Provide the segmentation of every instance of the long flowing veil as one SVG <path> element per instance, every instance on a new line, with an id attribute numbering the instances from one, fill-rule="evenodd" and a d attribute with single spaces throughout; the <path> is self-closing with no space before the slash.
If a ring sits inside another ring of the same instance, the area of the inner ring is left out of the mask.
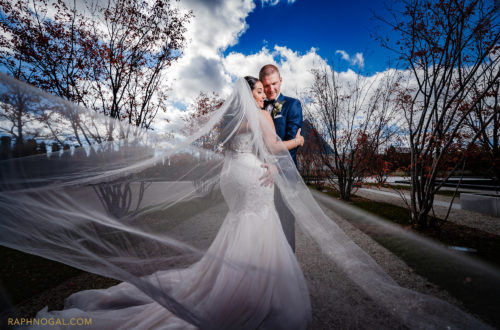
<path id="1" fill-rule="evenodd" d="M 374 301 L 411 328 L 488 328 L 484 323 L 447 302 L 401 287 L 366 253 L 351 240 L 322 210 L 299 174 L 287 150 L 280 144 L 276 147 L 269 139 L 278 139 L 271 127 L 262 120 L 248 84 L 243 78 L 236 81 L 232 93 L 218 110 L 195 119 L 178 131 L 169 134 L 144 130 L 85 109 L 41 91 L 5 75 L 0 75 L 0 122 L 3 128 L 12 129 L 19 141 L 28 137 L 38 137 L 29 143 L 11 145 L 11 152 L 18 157 L 5 156 L 0 162 L 0 245 L 57 261 L 82 270 L 131 283 L 146 295 L 182 319 L 201 328 L 217 328 L 209 316 L 177 299 L 171 292 L 176 283 L 163 282 L 158 273 L 189 266 L 206 254 L 207 245 L 227 211 L 219 186 L 225 159 L 224 152 L 233 137 L 243 130 L 251 132 L 254 152 L 264 162 L 272 165 L 275 182 L 283 196 L 283 201 L 294 215 L 299 229 L 318 244 L 323 254 Z M 227 263 L 236 270 L 249 271 L 239 260 L 219 260 L 221 256 L 209 255 L 215 261 Z M 26 151 L 42 143 L 55 145 L 51 151 L 35 154 Z M 73 143 L 59 151 L 56 146 L 69 141 Z M 491 274 L 497 282 L 499 274 Z M 251 269 L 257 273 L 265 269 Z"/>

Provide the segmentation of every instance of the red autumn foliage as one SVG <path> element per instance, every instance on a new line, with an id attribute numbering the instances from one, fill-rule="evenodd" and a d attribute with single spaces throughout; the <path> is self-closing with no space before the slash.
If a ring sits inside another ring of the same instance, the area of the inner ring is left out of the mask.
<path id="1" fill-rule="evenodd" d="M 379 17 L 383 21 L 392 27 L 400 36 L 397 45 L 391 44 L 384 38 L 380 38 L 381 44 L 399 54 L 401 66 L 409 71 L 408 86 L 399 91 L 399 100 L 408 130 L 408 143 L 411 155 L 410 172 L 412 188 L 411 199 L 408 204 L 411 211 L 413 225 L 418 228 L 439 225 L 433 217 L 427 217 L 433 208 L 434 196 L 450 176 L 464 168 L 469 146 L 474 145 L 486 127 L 497 120 L 498 109 L 482 112 L 482 119 L 476 118 L 481 123 L 475 131 L 467 128 L 467 122 L 478 108 L 484 109 L 484 103 L 489 104 L 488 97 L 500 82 L 500 57 L 496 49 L 500 41 L 500 24 L 498 20 L 500 7 L 496 1 L 472 0 L 402 0 L 405 10 L 402 14 L 395 9 L 390 9 L 392 21 Z"/>
<path id="2" fill-rule="evenodd" d="M 389 73 L 377 76 L 372 80 L 366 79 L 359 73 L 355 82 L 339 82 L 339 74 L 330 68 L 314 70 L 314 81 L 310 91 L 311 106 L 306 108 L 306 115 L 316 128 L 323 142 L 318 144 L 320 148 L 319 154 L 326 181 L 339 192 L 342 199 L 349 200 L 352 192 L 364 178 L 372 165 L 373 158 L 381 147 L 389 141 L 397 132 L 397 128 L 393 124 L 394 98 L 399 78 L 398 73 Z"/>
<path id="3" fill-rule="evenodd" d="M 207 122 L 213 112 L 219 109 L 223 105 L 224 101 L 217 93 L 208 94 L 203 92 L 202 91 L 190 106 L 190 113 L 182 119 L 187 122 L 186 129 L 190 135 Z M 219 151 L 218 141 L 221 125 L 216 125 L 213 130 L 212 130 L 200 138 L 197 142 L 203 149 L 210 149 L 215 151 Z"/>
<path id="4" fill-rule="evenodd" d="M 0 64 L 6 68 L 12 76 L 68 100 L 137 126 L 149 128 L 159 110 L 164 110 L 167 98 L 166 69 L 175 63 L 181 54 L 186 42 L 184 35 L 191 13 L 183 13 L 172 7 L 169 0 L 140 1 L 128 0 L 112 0 L 105 4 L 92 0 L 75 2 L 70 8 L 63 0 L 50 1 L 46 0 L 20 0 L 13 2 L 9 0 L 0 0 L 2 12 L 0 19 Z"/>

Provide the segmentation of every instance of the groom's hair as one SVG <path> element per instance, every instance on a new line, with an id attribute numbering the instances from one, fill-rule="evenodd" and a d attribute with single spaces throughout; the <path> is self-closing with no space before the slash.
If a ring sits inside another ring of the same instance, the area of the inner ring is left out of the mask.
<path id="1" fill-rule="evenodd" d="M 259 79 L 261 80 L 265 77 L 273 74 L 276 72 L 280 75 L 278 68 L 274 65 L 272 64 L 268 64 L 264 66 L 263 66 L 260 71 L 259 74 Z"/>

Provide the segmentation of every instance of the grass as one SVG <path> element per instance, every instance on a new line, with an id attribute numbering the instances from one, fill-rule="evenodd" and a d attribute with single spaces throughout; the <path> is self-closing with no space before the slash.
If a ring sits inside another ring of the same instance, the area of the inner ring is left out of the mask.
<path id="1" fill-rule="evenodd" d="M 347 214 L 340 214 L 345 218 L 376 241 L 399 257 L 419 274 L 447 291 L 463 303 L 468 310 L 493 324 L 500 325 L 499 304 L 500 288 L 498 284 L 498 277 L 492 277 L 476 267 L 472 267 L 462 258 L 451 258 L 430 247 L 421 244 L 417 241 L 408 240 L 407 238 L 379 232 L 369 225 L 351 217 Z M 500 236 L 488 233 L 481 230 L 460 225 L 447 221 L 438 228 L 430 228 L 424 231 L 419 231 L 417 233 L 447 246 L 458 246 L 476 249 L 476 253 L 467 255 L 500 268 Z M 412 232 L 417 232 L 410 226 L 410 213 L 408 209 L 387 203 L 368 200 L 354 195 L 349 204 L 395 223 Z M 326 194 L 339 199 L 338 193 L 328 189 Z"/>
<path id="2" fill-rule="evenodd" d="M 391 204 L 382 202 L 377 202 L 373 201 L 360 197 L 354 195 L 348 203 L 362 209 L 374 214 L 392 221 L 396 223 L 405 225 L 409 225 L 411 220 L 410 213 L 408 209 Z M 326 188 L 322 188 L 322 191 L 328 195 L 335 198 L 340 199 L 340 194 L 335 190 Z"/>
<path id="3" fill-rule="evenodd" d="M 376 202 L 355 196 L 351 204 L 357 207 L 403 226 L 409 230 L 413 231 L 449 246 L 459 246 L 472 248 L 478 251 L 474 255 L 484 261 L 500 266 L 500 236 L 488 233 L 478 229 L 456 224 L 450 221 L 444 221 L 440 219 L 438 221 L 442 222 L 440 227 L 426 229 L 417 231 L 411 227 L 411 216 L 410 211 L 406 208 L 383 202 Z"/>
<path id="4" fill-rule="evenodd" d="M 455 194 L 455 190 L 440 190 L 435 194 L 449 197 L 453 197 Z M 461 190 L 457 191 L 455 198 L 459 198 L 460 197 L 460 193 L 465 192 L 466 191 L 459 191 Z"/>
<path id="5" fill-rule="evenodd" d="M 30 254 L 25 253 L 5 247 L 0 246 L 0 281 L 8 297 L 11 304 L 15 305 L 46 290 L 58 285 L 66 280 L 82 273 L 83 271 L 60 263 Z"/>
<path id="6" fill-rule="evenodd" d="M 392 221 L 392 222 L 404 225 L 410 225 L 411 221 L 411 215 L 408 209 L 401 207 L 396 207 L 392 204 L 381 202 L 375 202 L 355 196 L 352 199 L 351 204 L 357 207 L 365 210 L 369 212 L 377 215 L 381 217 Z"/>

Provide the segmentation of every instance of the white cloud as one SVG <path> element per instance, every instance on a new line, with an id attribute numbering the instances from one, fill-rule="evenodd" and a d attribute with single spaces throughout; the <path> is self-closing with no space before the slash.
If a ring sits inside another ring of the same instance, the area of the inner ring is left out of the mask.
<path id="1" fill-rule="evenodd" d="M 260 69 L 263 65 L 271 63 L 277 65 L 283 78 L 282 91 L 285 95 L 294 96 L 302 96 L 313 83 L 313 76 L 310 69 L 328 66 L 327 62 L 318 55 L 316 48 L 311 48 L 307 53 L 300 53 L 289 48 L 285 45 L 269 45 L 267 41 L 263 39 L 264 47 L 257 52 L 249 55 L 233 52 L 224 57 L 223 51 L 238 42 L 239 38 L 249 27 L 246 21 L 247 16 L 255 9 L 257 0 L 184 0 L 175 4 L 184 11 L 192 10 L 194 15 L 187 27 L 186 37 L 188 41 L 187 46 L 181 59 L 170 68 L 167 77 L 172 89 L 170 93 L 170 102 L 166 113 L 159 113 L 155 121 L 155 128 L 160 131 L 182 126 L 182 118 L 185 114 L 185 108 L 202 92 L 217 92 L 226 97 L 232 91 L 232 84 L 236 78 L 248 75 L 257 76 Z M 364 67 L 364 60 L 363 53 L 357 52 L 352 56 L 343 50 L 336 50 L 336 54 L 353 66 Z M 354 83 L 359 75 L 349 68 L 348 70 L 339 74 L 342 84 Z M 284 0 L 261 0 L 262 7 L 273 6 Z M 285 0 L 289 4 L 293 4 L 296 0 Z M 368 80 L 376 78 L 367 76 Z M 166 120 L 171 121 L 168 125 Z"/>
<path id="2" fill-rule="evenodd" d="M 227 55 L 223 60 L 223 65 L 226 72 L 233 78 L 249 75 L 257 77 L 260 69 L 263 65 L 274 62 L 273 54 L 265 47 L 259 52 L 254 54 L 248 55 L 233 52 Z"/>
<path id="3" fill-rule="evenodd" d="M 281 0 L 261 0 L 261 3 L 262 7 L 267 6 L 265 5 L 273 6 L 277 5 L 280 1 Z M 297 0 L 287 0 L 287 3 L 290 4 L 294 3 Z"/>
<path id="4" fill-rule="evenodd" d="M 343 59 L 347 61 L 350 61 L 350 58 L 348 54 L 343 50 L 338 50 L 337 49 L 336 54 L 340 54 L 342 58 Z"/>
<path id="5" fill-rule="evenodd" d="M 338 50 L 334 53 L 341 55 L 342 59 L 348 62 L 352 65 L 355 66 L 356 64 L 359 68 L 363 68 L 364 66 L 364 59 L 363 54 L 358 52 L 353 56 L 351 57 L 348 53 L 343 50 Z"/>
<path id="6" fill-rule="evenodd" d="M 208 92 L 222 90 L 229 81 L 222 68 L 222 51 L 237 42 L 239 37 L 248 27 L 245 21 L 248 14 L 256 7 L 252 0 L 231 1 L 217 0 L 187 0 L 179 3 L 180 8 L 184 10 L 192 10 L 194 15 L 187 27 L 187 34 L 188 44 L 181 59 L 173 65 L 169 73 L 170 81 L 175 80 L 171 97 L 174 102 L 188 103 L 202 91 Z"/>
<path id="7" fill-rule="evenodd" d="M 282 60 L 278 64 L 283 80 L 283 93 L 294 96 L 298 93 L 304 92 L 313 83 L 313 74 L 311 73 L 311 69 L 326 65 L 326 61 L 319 56 L 316 52 L 316 49 L 313 48 L 306 53 L 302 55 L 286 47 L 275 46 L 276 55 Z"/>
<path id="8" fill-rule="evenodd" d="M 235 1 L 217 0 L 185 0 L 177 4 L 183 10 L 192 10 L 194 15 L 187 29 L 186 37 L 189 41 L 182 58 L 172 66 L 169 75 L 170 82 L 175 79 L 171 95 L 172 101 L 185 103 L 198 95 L 200 91 L 209 92 L 213 91 L 220 92 L 227 91 L 233 77 L 225 70 L 227 64 L 222 52 L 229 47 L 237 43 L 239 38 L 249 27 L 246 21 L 247 16 L 254 10 L 256 5 L 253 0 L 239 0 Z M 253 66 L 254 72 L 249 70 L 247 74 L 257 75 L 262 62 L 258 62 L 255 56 L 251 55 L 248 57 L 259 63 Z M 267 5 L 276 5 L 280 0 L 263 0 Z M 268 55 L 267 59 L 261 59 L 265 62 L 272 58 Z M 287 0 L 288 3 L 292 3 L 296 0 Z M 256 57 L 262 57 L 261 53 Z"/>

